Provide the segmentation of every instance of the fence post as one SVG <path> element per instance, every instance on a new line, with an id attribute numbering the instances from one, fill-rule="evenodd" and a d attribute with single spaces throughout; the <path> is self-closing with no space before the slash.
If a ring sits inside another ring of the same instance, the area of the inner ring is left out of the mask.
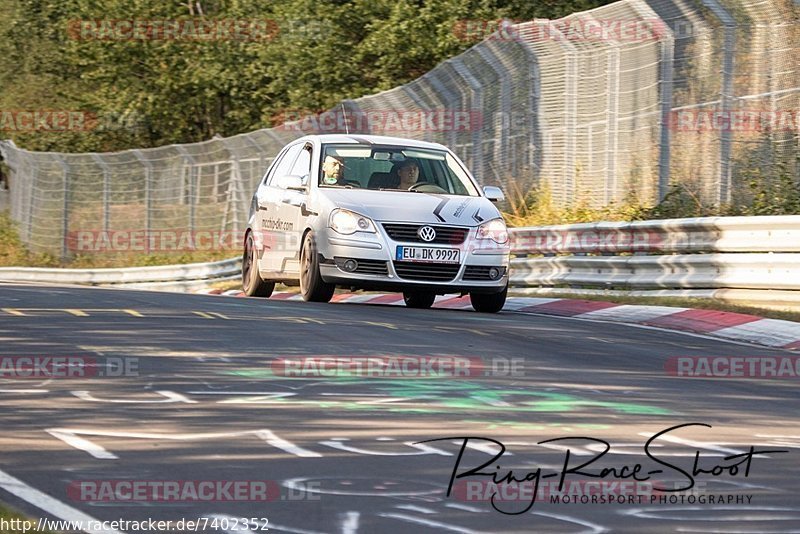
<path id="1" fill-rule="evenodd" d="M 147 242 L 150 242 L 151 221 L 152 213 L 152 164 L 143 155 L 140 150 L 134 150 L 133 152 L 137 159 L 141 162 L 145 169 L 145 234 L 147 237 Z"/>
<path id="2" fill-rule="evenodd" d="M 450 64 L 457 75 L 466 81 L 471 90 L 470 105 L 469 113 L 470 117 L 471 141 L 473 146 L 472 153 L 472 172 L 480 184 L 484 184 L 483 147 L 482 123 L 477 127 L 473 124 L 472 115 L 473 110 L 477 108 L 483 116 L 483 92 L 481 84 L 477 81 L 459 56 L 452 59 Z M 464 110 L 454 110 L 454 113 L 463 113 Z M 452 121 L 454 131 L 455 129 L 455 121 Z"/>
<path id="3" fill-rule="evenodd" d="M 722 22 L 724 29 L 724 37 L 721 92 L 720 96 L 722 117 L 730 117 L 733 102 L 736 35 L 737 26 L 735 19 L 723 6 L 718 0 L 702 0 L 703 5 L 711 10 L 714 15 Z M 723 203 L 731 202 L 731 171 L 732 133 L 730 128 L 722 128 L 720 132 L 720 169 L 718 195 L 718 202 Z"/>
<path id="4" fill-rule="evenodd" d="M 196 216 L 195 209 L 195 172 L 196 164 L 195 160 L 186 150 L 182 145 L 174 145 L 176 149 L 184 158 L 188 165 L 188 180 L 189 216 L 189 231 L 195 231 L 195 220 Z"/>
<path id="5" fill-rule="evenodd" d="M 670 182 L 671 138 L 671 122 L 674 60 L 674 36 L 672 30 L 667 24 L 663 24 L 664 37 L 661 42 L 661 59 L 660 71 L 661 83 L 660 100 L 661 108 L 658 185 L 657 196 L 657 201 L 661 202 L 668 193 Z"/>
<path id="6" fill-rule="evenodd" d="M 91 154 L 91 157 L 102 170 L 103 176 L 103 231 L 108 235 L 110 223 L 110 180 L 108 166 L 98 154 Z"/>
<path id="7" fill-rule="evenodd" d="M 493 151 L 493 158 L 495 162 L 503 161 L 509 146 L 509 130 L 514 127 L 511 105 L 511 86 L 508 69 L 502 63 L 500 59 L 493 49 L 494 42 L 489 41 L 475 48 L 485 63 L 494 71 L 500 84 L 500 120 L 498 125 L 497 117 L 491 118 L 495 131 Z M 512 175 L 516 174 L 516 169 L 509 169 L 509 165 L 504 165 L 502 170 L 506 173 L 512 172 Z M 515 158 L 510 161 L 514 167 L 517 163 Z M 499 141 L 496 133 L 499 128 Z M 488 118 L 483 117 L 484 122 Z"/>
<path id="8" fill-rule="evenodd" d="M 62 168 L 63 200 L 62 229 L 62 233 L 61 260 L 67 260 L 68 248 L 67 238 L 69 230 L 69 216 L 70 212 L 69 197 L 69 188 L 70 184 L 69 175 L 69 167 L 65 160 L 61 155 L 57 155 L 56 158 L 59 162 Z"/>

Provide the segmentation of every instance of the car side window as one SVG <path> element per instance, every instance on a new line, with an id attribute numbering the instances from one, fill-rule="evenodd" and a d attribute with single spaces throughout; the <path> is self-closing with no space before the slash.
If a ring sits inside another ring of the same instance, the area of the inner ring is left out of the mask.
<path id="1" fill-rule="evenodd" d="M 274 186 L 276 178 L 288 175 L 298 155 L 303 148 L 303 144 L 297 144 L 288 149 L 280 160 L 275 166 L 273 171 L 268 179 L 268 185 Z"/>
<path id="2" fill-rule="evenodd" d="M 293 165 L 291 171 L 287 174 L 301 176 L 303 177 L 303 183 L 307 185 L 310 174 L 311 165 L 312 147 L 309 145 L 305 145 L 298 156 Z"/>

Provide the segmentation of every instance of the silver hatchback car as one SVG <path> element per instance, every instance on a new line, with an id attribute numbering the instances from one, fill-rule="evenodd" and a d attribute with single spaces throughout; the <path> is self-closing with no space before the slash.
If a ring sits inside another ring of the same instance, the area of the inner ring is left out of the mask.
<path id="1" fill-rule="evenodd" d="M 270 297 L 276 281 L 299 286 L 305 301 L 328 302 L 337 286 L 352 289 L 402 292 L 407 307 L 429 308 L 438 294 L 469 294 L 473 308 L 482 312 L 498 312 L 505 303 L 508 283 L 509 239 L 505 223 L 493 202 L 504 199 L 501 189 L 489 186 L 480 188 L 461 161 L 450 150 L 439 144 L 399 138 L 362 135 L 310 135 L 291 142 L 281 151 L 270 166 L 252 198 L 243 253 L 243 289 L 248 296 Z"/>

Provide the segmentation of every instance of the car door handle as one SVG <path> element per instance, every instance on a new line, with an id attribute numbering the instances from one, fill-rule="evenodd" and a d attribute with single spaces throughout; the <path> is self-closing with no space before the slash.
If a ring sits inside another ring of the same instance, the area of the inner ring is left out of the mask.
<path id="1" fill-rule="evenodd" d="M 259 211 L 268 211 L 268 207 L 259 205 L 258 208 Z"/>

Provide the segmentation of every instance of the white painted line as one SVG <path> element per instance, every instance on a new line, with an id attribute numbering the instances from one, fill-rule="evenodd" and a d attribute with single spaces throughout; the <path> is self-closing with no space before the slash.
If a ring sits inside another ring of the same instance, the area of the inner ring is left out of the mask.
<path id="1" fill-rule="evenodd" d="M 414 505 L 397 505 L 396 508 L 411 511 L 427 514 L 433 514 L 437 513 L 436 510 L 429 508 L 422 507 Z"/>
<path id="2" fill-rule="evenodd" d="M 587 534 L 599 534 L 610 531 L 606 527 L 580 519 L 580 518 L 558 514 L 542 512 L 532 512 L 532 515 L 538 515 L 576 524 L 590 528 L 590 531 L 581 531 Z"/>
<path id="3" fill-rule="evenodd" d="M 708 450 L 735 455 L 740 454 L 744 454 L 744 451 L 736 449 L 732 449 L 709 443 L 683 439 L 672 435 L 665 434 L 658 437 L 657 439 L 677 444 L 684 445 L 701 449 Z M 652 437 L 651 433 L 639 432 L 638 435 L 645 437 Z"/>
<path id="4" fill-rule="evenodd" d="M 354 511 L 349 511 L 342 515 L 346 516 L 345 517 L 341 524 L 342 534 L 355 534 L 358 532 L 360 516 L 360 512 Z"/>
<path id="5" fill-rule="evenodd" d="M 52 428 L 45 431 L 66 443 L 99 459 L 117 459 L 118 457 L 104 448 L 78 436 L 82 435 L 106 437 L 117 437 L 139 439 L 190 441 L 194 440 L 235 437 L 255 435 L 272 446 L 299 457 L 322 457 L 321 454 L 304 449 L 276 435 L 268 429 L 263 429 L 239 432 L 211 433 L 162 434 L 131 432 L 123 432 L 68 428 Z"/>
<path id="6" fill-rule="evenodd" d="M 689 308 L 682 308 L 662 306 L 622 305 L 617 306 L 580 314 L 579 317 L 593 319 L 603 320 L 604 319 L 639 323 L 685 311 Z"/>
<path id="7" fill-rule="evenodd" d="M 473 530 L 441 522 L 418 518 L 404 514 L 392 513 L 382 513 L 378 516 L 387 518 L 396 519 L 420 525 L 434 529 L 439 529 L 462 534 L 480 534 L 480 531 Z"/>
<path id="8" fill-rule="evenodd" d="M 488 513 L 489 511 L 484 509 L 457 503 L 447 503 L 444 507 L 460 510 L 466 511 L 474 513 Z"/>
<path id="9" fill-rule="evenodd" d="M 0 487 L 12 494 L 55 517 L 65 521 L 70 521 L 74 523 L 83 523 L 86 527 L 93 523 L 99 523 L 98 520 L 30 486 L 18 479 L 0 470 Z M 121 531 L 113 530 L 98 530 L 86 528 L 82 531 L 91 534 L 121 534 Z"/>
<path id="10" fill-rule="evenodd" d="M 772 319 L 763 319 L 753 322 L 731 327 L 720 329 L 713 332 L 714 336 L 739 340 L 746 340 L 773 347 L 782 347 L 794 342 L 800 341 L 800 324 L 788 321 Z"/>

